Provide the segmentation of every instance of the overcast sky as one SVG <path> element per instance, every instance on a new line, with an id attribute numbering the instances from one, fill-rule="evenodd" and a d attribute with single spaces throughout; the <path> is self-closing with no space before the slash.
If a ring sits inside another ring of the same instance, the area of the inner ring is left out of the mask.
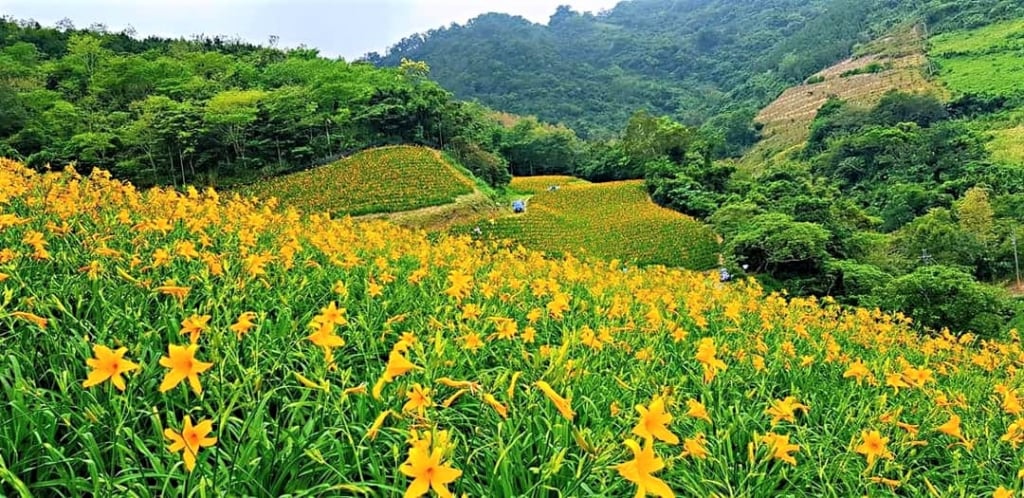
<path id="1" fill-rule="evenodd" d="M 546 23 L 559 4 L 570 4 L 575 10 L 596 12 L 615 6 L 617 0 L 179 0 L 0 0 L 0 14 L 20 18 L 32 18 L 47 26 L 69 17 L 78 28 L 100 22 L 113 31 L 119 31 L 130 25 L 141 35 L 156 35 L 175 37 L 197 34 L 238 36 L 248 41 L 265 44 L 270 35 L 278 35 L 281 46 L 291 47 L 303 44 L 318 49 L 326 56 L 343 56 L 350 61 L 372 50 L 381 52 L 405 36 L 456 22 L 463 23 L 484 12 L 502 12 L 522 16 L 535 22 Z"/>

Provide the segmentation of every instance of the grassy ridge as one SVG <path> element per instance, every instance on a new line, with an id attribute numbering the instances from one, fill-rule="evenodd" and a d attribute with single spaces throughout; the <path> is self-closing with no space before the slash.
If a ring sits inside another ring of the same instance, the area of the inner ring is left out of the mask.
<path id="1" fill-rule="evenodd" d="M 395 146 L 364 151 L 327 166 L 267 180 L 247 190 L 246 193 L 263 198 L 275 197 L 286 205 L 309 211 L 328 212 L 337 215 L 357 215 L 375 213 L 404 211 L 450 203 L 459 196 L 472 193 L 475 183 L 446 161 L 438 152 L 428 148 L 405 146 Z"/>
<path id="2" fill-rule="evenodd" d="M 1024 93 L 1021 83 L 1024 79 L 1024 59 L 1021 55 L 1024 50 L 1024 19 L 994 24 L 973 30 L 953 32 L 933 37 L 929 41 L 929 56 L 939 68 L 939 80 L 955 94 L 984 94 L 1008 97 L 1019 102 Z M 972 124 L 975 128 L 988 134 L 993 138 L 987 145 L 994 161 L 1006 164 L 1024 165 L 1024 113 L 1019 107 L 981 118 Z"/>
<path id="3" fill-rule="evenodd" d="M 717 264 L 718 245 L 711 230 L 692 218 L 658 206 L 650 201 L 641 181 L 632 181 L 591 184 L 568 177 L 514 178 L 511 186 L 515 191 L 536 192 L 529 200 L 527 212 L 521 215 L 499 218 L 490 223 L 477 223 L 484 236 L 511 239 L 533 248 L 557 254 L 566 253 L 581 254 L 646 264 L 662 264 L 703 270 Z M 548 185 L 562 185 L 557 191 L 547 191 Z"/>
<path id="4" fill-rule="evenodd" d="M 766 295 L 752 282 L 724 285 L 706 275 L 662 268 L 632 269 L 543 256 L 462 237 L 437 240 L 387 224 L 309 217 L 213 193 L 139 192 L 100 173 L 85 179 L 68 172 L 41 175 L 0 160 L 0 270 L 5 290 L 0 312 L 0 494 L 7 496 L 397 496 L 429 475 L 455 477 L 437 485 L 474 496 L 631 496 L 637 485 L 662 482 L 679 496 L 990 496 L 999 486 L 1019 492 L 1022 442 L 1019 369 L 1024 355 L 1019 342 L 979 342 L 970 337 L 918 337 L 900 318 L 866 310 L 843 310 L 831 303 Z M 627 440 L 636 440 L 664 465 L 636 462 Z M 190 421 L 200 445 L 192 463 L 172 441 L 193 441 Z M 177 370 L 198 368 L 194 384 L 175 382 Z M 425 472 L 424 449 L 434 449 L 432 470 L 455 468 L 460 472 Z M 179 345 L 201 362 L 172 360 Z M 114 381 L 96 374 L 117 369 Z"/>
<path id="5" fill-rule="evenodd" d="M 990 25 L 976 30 L 947 33 L 929 39 L 929 55 L 940 69 L 939 77 L 946 86 L 956 93 L 988 93 L 1006 95 L 1022 93 L 1020 82 L 1024 80 L 1024 59 L 1020 56 L 1024 47 L 1024 19 Z"/>

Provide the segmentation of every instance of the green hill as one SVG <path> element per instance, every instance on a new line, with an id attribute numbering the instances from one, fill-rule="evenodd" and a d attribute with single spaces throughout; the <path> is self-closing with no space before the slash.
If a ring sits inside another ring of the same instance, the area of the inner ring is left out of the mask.
<path id="1" fill-rule="evenodd" d="M 474 192 L 474 181 L 458 170 L 435 150 L 421 147 L 395 146 L 364 151 L 332 164 L 301 172 L 273 178 L 246 189 L 246 193 L 263 198 L 277 198 L 284 204 L 298 208 L 306 212 L 328 212 L 338 215 L 357 215 L 373 213 L 405 211 L 455 202 L 456 198 Z"/>
<path id="2" fill-rule="evenodd" d="M 936 36 L 929 40 L 929 54 L 938 67 L 940 80 L 954 92 L 960 94 L 1024 94 L 1021 84 L 1024 79 L 1024 18 L 1013 21 L 993 24 L 977 30 L 952 32 Z"/>
<path id="3" fill-rule="evenodd" d="M 380 65 L 397 66 L 403 58 L 426 61 L 432 68 L 432 77 L 461 98 L 477 99 L 502 111 L 536 115 L 545 121 L 566 123 L 584 135 L 606 135 L 621 128 L 633 111 L 642 108 L 689 123 L 699 123 L 724 111 L 740 111 L 749 117 L 788 87 L 828 66 L 854 54 L 856 44 L 867 42 L 905 20 L 922 20 L 931 32 L 942 32 L 1024 15 L 1024 7 L 1014 0 L 977 0 L 966 2 L 923 0 L 894 2 L 881 0 L 785 0 L 754 2 L 742 0 L 631 0 L 596 15 L 560 8 L 545 26 L 521 18 L 489 13 L 469 22 L 408 37 L 397 44 L 384 56 L 371 54 L 368 59 Z"/>
<path id="4" fill-rule="evenodd" d="M 973 117 L 975 128 L 987 134 L 990 139 L 987 144 L 994 161 L 1003 164 L 1024 166 L 1024 87 L 1020 86 L 1024 77 L 1024 18 L 995 24 L 972 30 L 952 32 L 936 36 L 929 40 L 929 55 L 938 69 L 938 79 L 959 101 L 964 113 Z"/>
<path id="5" fill-rule="evenodd" d="M 384 144 L 415 144 L 434 147 L 457 143 L 461 152 L 498 162 L 479 129 L 490 126 L 486 108 L 457 101 L 436 83 L 424 79 L 419 64 L 394 69 L 321 57 L 315 48 L 280 49 L 220 38 L 197 37 L 192 39 L 138 38 L 129 31 L 114 33 L 99 29 L 76 29 L 64 23 L 56 28 L 0 16 L 0 157 L 18 158 L 34 169 L 59 168 L 74 163 L 107 169 L 116 177 L 140 186 L 167 185 L 231 186 L 306 168 L 347 152 Z M 479 176 L 497 185 L 507 179 L 499 174 Z M 477 173 L 487 162 L 475 161 Z"/>

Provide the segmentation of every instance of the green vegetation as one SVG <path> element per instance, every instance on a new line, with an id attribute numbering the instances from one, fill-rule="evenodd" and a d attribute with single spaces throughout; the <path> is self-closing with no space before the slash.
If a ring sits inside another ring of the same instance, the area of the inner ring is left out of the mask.
<path id="1" fill-rule="evenodd" d="M 454 202 L 456 198 L 473 192 L 474 182 L 449 164 L 437 151 L 421 147 L 395 146 L 364 151 L 332 164 L 297 173 L 277 177 L 246 189 L 246 193 L 266 199 L 276 198 L 286 205 L 300 209 L 305 212 L 327 212 L 337 215 L 357 215 L 373 213 L 404 211 Z"/>
<path id="2" fill-rule="evenodd" d="M 959 115 L 971 119 L 972 128 L 992 138 L 987 145 L 994 161 L 1001 164 L 1021 166 L 1024 162 L 1024 133 L 1021 128 L 1024 124 L 1024 90 L 1019 83 L 1024 80 L 1024 66 L 1020 54 L 1024 47 L 1024 19 L 989 25 L 972 31 L 958 31 L 933 37 L 930 41 L 930 56 L 938 67 L 940 80 L 956 94 L 956 99 L 951 106 Z"/>
<path id="3" fill-rule="evenodd" d="M 125 33 L 79 30 L 65 24 L 59 29 L 0 17 L 0 155 L 21 159 L 34 169 L 59 168 L 72 162 L 110 170 L 115 176 L 142 185 L 228 184 L 243 183 L 330 162 L 364 148 L 389 144 L 418 144 L 452 151 L 476 175 L 494 185 L 508 183 L 507 161 L 501 156 L 493 137 L 503 129 L 485 107 L 459 102 L 428 78 L 429 66 L 409 60 L 394 69 L 377 69 L 370 65 L 323 58 L 313 49 L 276 50 L 218 38 L 186 41 L 154 38 L 139 40 Z M 518 137 L 520 145 L 529 147 L 528 137 Z"/>
<path id="4" fill-rule="evenodd" d="M 940 69 L 939 78 L 956 94 L 989 94 L 1022 97 L 1024 92 L 1019 82 L 1024 81 L 1024 60 L 1020 55 L 1024 47 L 1024 19 L 995 24 L 968 32 L 950 32 L 929 39 L 929 54 Z"/>
<path id="5" fill-rule="evenodd" d="M 990 51 L 995 47 L 1000 51 L 1007 49 L 1014 45 L 1016 40 L 1020 40 L 1020 34 L 1024 26 L 1024 20 L 1018 19 L 999 23 L 997 19 L 985 23 L 982 27 L 972 26 L 967 29 L 936 35 L 929 40 L 930 52 L 934 55 L 940 57 L 957 54 L 966 55 L 973 53 L 982 53 Z"/>
<path id="6" fill-rule="evenodd" d="M 849 70 L 840 74 L 841 78 L 864 74 L 873 74 L 880 73 L 890 68 L 884 64 L 876 62 L 871 63 L 862 67 Z"/>
<path id="7" fill-rule="evenodd" d="M 890 1 L 884 0 L 787 0 L 764 2 L 737 0 L 631 0 L 600 14 L 578 13 L 562 6 L 544 26 L 519 18 L 493 13 L 461 24 L 407 37 L 383 56 L 370 54 L 370 62 L 395 67 L 405 58 L 428 62 L 437 81 L 461 98 L 476 99 L 495 108 L 566 124 L 588 139 L 613 136 L 638 108 L 694 126 L 725 112 L 754 113 L 789 87 L 851 54 L 856 49 L 907 20 L 923 20 L 931 32 L 938 33 L 1024 16 L 1024 7 L 1017 0 L 979 0 L 952 2 L 945 0 Z"/>
<path id="8" fill-rule="evenodd" d="M 511 189 L 535 193 L 529 199 L 527 213 L 506 216 L 462 226 L 458 231 L 486 238 L 509 239 L 528 247 L 554 254 L 571 254 L 618 260 L 635 264 L 658 264 L 695 269 L 707 269 L 717 264 L 718 244 L 712 231 L 696 220 L 656 205 L 649 200 L 641 181 L 629 181 L 592 184 L 565 177 L 542 177 L 513 179 Z M 548 190 L 547 186 L 559 185 L 557 190 Z"/>
<path id="9" fill-rule="evenodd" d="M 1024 178 L 1020 167 L 991 162 L 982 137 L 967 121 L 952 119 L 949 108 L 933 96 L 892 92 L 870 109 L 832 99 L 819 110 L 802 153 L 788 163 L 768 168 L 752 179 L 736 175 L 728 165 L 713 163 L 693 153 L 674 159 L 667 153 L 646 164 L 648 188 L 656 202 L 710 221 L 724 239 L 724 251 L 732 272 L 757 274 L 767 286 L 801 294 L 830 295 L 846 303 L 905 312 L 920 325 L 935 329 L 949 327 L 959 332 L 970 330 L 990 336 L 1003 333 L 1019 308 L 998 286 L 1014 277 L 1013 238 L 1022 236 L 1020 201 Z"/>
<path id="10" fill-rule="evenodd" d="M 1024 165 L 1024 125 L 1011 128 L 991 131 L 993 138 L 987 145 L 991 152 L 993 161 L 1001 163 Z"/>

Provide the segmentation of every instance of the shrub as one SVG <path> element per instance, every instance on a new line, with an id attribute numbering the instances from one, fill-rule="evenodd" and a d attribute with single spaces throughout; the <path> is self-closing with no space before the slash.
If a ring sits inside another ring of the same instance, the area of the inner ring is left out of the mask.
<path id="1" fill-rule="evenodd" d="M 954 268 L 938 265 L 920 267 L 912 273 L 896 278 L 877 293 L 876 303 L 885 310 L 902 312 L 913 318 L 919 325 L 932 330 L 944 328 L 959 332 L 972 331 L 988 337 L 997 336 L 1000 331 L 1000 324 L 1013 316 L 1015 307 L 1006 294 L 996 288 L 979 283 L 970 274 Z"/>

